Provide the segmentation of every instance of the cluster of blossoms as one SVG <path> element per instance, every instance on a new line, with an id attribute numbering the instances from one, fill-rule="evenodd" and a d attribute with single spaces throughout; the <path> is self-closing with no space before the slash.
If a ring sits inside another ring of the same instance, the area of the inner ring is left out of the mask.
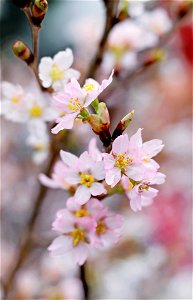
<path id="1" fill-rule="evenodd" d="M 74 196 L 67 200 L 66 208 L 58 212 L 55 220 L 53 224 L 53 230 L 57 231 L 62 235 L 56 238 L 49 248 L 53 255 L 62 255 L 69 252 L 74 256 L 77 263 L 81 265 L 87 258 L 90 248 L 95 247 L 100 248 L 112 245 L 118 241 L 120 235 L 119 231 L 123 221 L 122 217 L 116 214 L 111 214 L 101 201 L 103 197 L 107 196 L 112 187 L 121 186 L 130 200 L 130 205 L 133 211 L 139 211 L 144 206 L 150 205 L 159 191 L 151 186 L 165 182 L 165 174 L 158 172 L 159 166 L 152 157 L 156 156 L 163 148 L 162 140 L 153 140 L 143 143 L 141 136 L 141 128 L 129 139 L 127 133 L 116 138 L 112 145 L 112 151 L 109 153 L 101 153 L 96 146 L 96 140 L 93 138 L 89 144 L 89 149 L 83 153 L 78 157 L 70 153 L 61 150 L 61 160 L 56 163 L 51 179 L 43 174 L 40 175 L 40 181 L 45 185 L 51 188 L 61 188 L 66 190 Z"/>
<path id="2" fill-rule="evenodd" d="M 124 3 L 120 3 L 120 13 L 124 12 L 126 14 L 130 16 L 130 18 L 116 24 L 110 33 L 108 39 L 107 50 L 104 57 L 103 63 L 103 67 L 107 72 L 110 69 L 115 68 L 116 71 L 125 71 L 134 69 L 137 65 L 138 61 L 138 57 L 137 53 L 142 50 L 152 47 L 156 46 L 161 36 L 169 31 L 172 27 L 172 22 L 164 8 L 157 8 L 150 11 L 146 10 L 145 2 L 137 1 L 121 1 Z"/>
<path id="3" fill-rule="evenodd" d="M 44 95 L 39 91 L 27 92 L 19 85 L 15 85 L 6 81 L 2 83 L 1 100 L 1 114 L 8 120 L 19 123 L 25 123 L 28 131 L 28 135 L 25 143 L 33 149 L 33 161 L 37 164 L 41 164 L 48 157 L 50 145 L 50 135 L 47 127 L 47 123 L 50 122 L 54 123 L 60 116 L 60 110 L 55 107 L 52 102 L 52 99 L 48 93 L 44 93 Z M 42 85 L 46 88 L 51 87 L 55 90 L 63 90 L 65 83 L 69 82 L 73 78 L 79 78 L 79 72 L 71 68 L 70 68 L 73 62 L 73 55 L 71 49 L 67 49 L 56 54 L 53 59 L 46 57 L 42 58 L 39 67 L 39 76 L 42 81 Z"/>

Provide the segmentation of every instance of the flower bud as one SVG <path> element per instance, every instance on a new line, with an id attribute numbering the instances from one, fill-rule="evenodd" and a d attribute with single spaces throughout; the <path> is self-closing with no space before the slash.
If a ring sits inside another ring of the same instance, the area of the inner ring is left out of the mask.
<path id="1" fill-rule="evenodd" d="M 115 129 L 112 136 L 112 140 L 115 140 L 118 136 L 122 135 L 122 134 L 124 131 L 128 126 L 132 120 L 132 118 L 134 114 L 134 110 L 133 110 L 125 116 L 118 124 Z"/>
<path id="2" fill-rule="evenodd" d="M 13 4 L 19 7 L 20 8 L 28 7 L 30 5 L 31 1 L 32 0 L 12 0 Z"/>
<path id="3" fill-rule="evenodd" d="M 108 110 L 105 103 L 104 102 L 100 102 L 98 106 L 98 114 L 91 114 L 89 118 L 88 117 L 88 122 L 91 126 L 93 131 L 98 135 L 102 142 L 105 147 L 108 147 L 111 143 L 111 136 L 109 128 L 110 126 L 110 122 Z"/>
<path id="4" fill-rule="evenodd" d="M 179 1 L 179 4 L 177 1 L 176 7 L 177 5 L 175 13 L 178 19 L 180 19 L 184 17 L 188 14 L 191 9 L 193 5 L 193 1 L 191 0 L 188 0 L 184 1 Z"/>
<path id="5" fill-rule="evenodd" d="M 48 9 L 48 4 L 47 0 L 35 0 L 34 3 L 34 5 L 32 7 L 32 19 L 34 24 L 36 25 L 40 25 L 45 16 L 46 13 Z"/>
<path id="6" fill-rule="evenodd" d="M 33 62 L 33 54 L 32 54 L 30 49 L 21 41 L 17 41 L 13 44 L 12 49 L 15 55 L 28 64 L 31 64 L 29 63 Z"/>

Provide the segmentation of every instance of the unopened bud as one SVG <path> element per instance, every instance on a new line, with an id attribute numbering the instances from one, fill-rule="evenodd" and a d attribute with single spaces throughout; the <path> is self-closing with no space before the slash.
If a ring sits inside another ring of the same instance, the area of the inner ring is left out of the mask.
<path id="1" fill-rule="evenodd" d="M 115 140 L 118 136 L 122 135 L 122 134 L 129 125 L 132 120 L 134 114 L 134 110 L 133 110 L 125 116 L 118 124 L 115 129 L 112 136 L 112 140 Z"/>
<path id="2" fill-rule="evenodd" d="M 28 64 L 31 64 L 29 63 L 33 62 L 33 54 L 32 54 L 30 49 L 21 41 L 17 41 L 13 44 L 12 49 L 15 55 Z"/>
<path id="3" fill-rule="evenodd" d="M 193 1 L 191 0 L 187 0 L 185 1 L 181 1 L 177 2 L 176 13 L 177 18 L 180 19 L 187 15 L 192 7 L 193 5 Z"/>
<path id="4" fill-rule="evenodd" d="M 157 49 L 153 51 L 145 58 L 144 65 L 145 66 L 149 66 L 153 64 L 161 61 L 165 58 L 165 54 L 163 50 L 161 49 Z"/>
<path id="5" fill-rule="evenodd" d="M 32 19 L 34 24 L 39 25 L 40 25 L 45 16 L 45 15 L 47 12 L 48 8 L 48 4 L 47 0 L 35 0 L 34 3 L 34 5 L 32 7 Z"/>
<path id="6" fill-rule="evenodd" d="M 12 0 L 13 4 L 21 8 L 28 7 L 30 5 L 31 1 L 32 0 Z"/>
<path id="7" fill-rule="evenodd" d="M 98 135 L 102 142 L 105 147 L 108 147 L 111 143 L 111 136 L 109 128 L 110 127 L 109 114 L 106 106 L 105 103 L 101 102 L 100 104 L 99 102 L 99 107 L 98 114 L 91 114 L 87 121 L 91 126 L 92 130 Z"/>

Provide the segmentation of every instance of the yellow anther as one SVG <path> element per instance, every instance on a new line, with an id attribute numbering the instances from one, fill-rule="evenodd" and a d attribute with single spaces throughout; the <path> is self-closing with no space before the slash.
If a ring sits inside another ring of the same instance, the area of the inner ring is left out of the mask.
<path id="1" fill-rule="evenodd" d="M 132 159 L 124 154 L 118 154 L 116 158 L 116 160 L 115 165 L 119 168 L 123 169 L 132 163 Z"/>
<path id="2" fill-rule="evenodd" d="M 70 110 L 75 111 L 80 111 L 82 108 L 81 104 L 79 103 L 79 99 L 77 98 L 71 98 L 69 101 L 68 105 L 67 105 Z"/>
<path id="3" fill-rule="evenodd" d="M 78 228 L 75 228 L 70 234 L 70 235 L 73 239 L 73 246 L 75 247 L 81 242 L 85 241 L 85 235 L 84 231 Z"/>
<path id="4" fill-rule="evenodd" d="M 11 98 L 11 102 L 15 104 L 19 103 L 20 101 L 20 97 L 19 96 L 15 96 Z"/>
<path id="5" fill-rule="evenodd" d="M 42 115 L 43 111 L 42 107 L 38 105 L 36 105 L 32 106 L 29 110 L 29 114 L 30 112 L 31 117 L 40 117 Z"/>
<path id="6" fill-rule="evenodd" d="M 85 91 L 86 89 L 86 92 L 93 91 L 95 86 L 93 86 L 95 85 L 91 83 L 89 84 L 85 84 L 84 87 Z"/>
<path id="7" fill-rule="evenodd" d="M 39 143 L 39 144 L 34 145 L 33 149 L 36 151 L 40 151 L 45 150 L 45 146 L 44 145 Z"/>
<path id="8" fill-rule="evenodd" d="M 150 159 L 148 157 L 144 157 L 143 162 L 146 162 L 144 163 L 149 162 Z"/>
<path id="9" fill-rule="evenodd" d="M 90 174 L 81 173 L 80 175 L 81 179 L 81 180 L 80 184 L 85 185 L 88 187 L 90 187 L 95 180 L 94 179 L 92 175 Z"/>
<path id="10" fill-rule="evenodd" d="M 85 209 L 80 209 L 76 211 L 75 214 L 76 217 L 81 217 L 90 216 L 90 213 Z"/>
<path id="11" fill-rule="evenodd" d="M 105 222 L 100 221 L 97 223 L 96 232 L 99 236 L 100 235 L 105 234 L 107 230 L 107 228 L 105 224 L 103 223 Z"/>
<path id="12" fill-rule="evenodd" d="M 59 69 L 57 65 L 53 65 L 52 69 L 51 67 L 50 75 L 54 81 L 57 80 L 63 79 L 62 78 L 64 73 L 63 71 Z"/>
<path id="13" fill-rule="evenodd" d="M 141 192 L 145 190 L 148 191 L 149 187 L 148 183 L 144 183 L 140 185 L 139 188 L 139 192 Z"/>

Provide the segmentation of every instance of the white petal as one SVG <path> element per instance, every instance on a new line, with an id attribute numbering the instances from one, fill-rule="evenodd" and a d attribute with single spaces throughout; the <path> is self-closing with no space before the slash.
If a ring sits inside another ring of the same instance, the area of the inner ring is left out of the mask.
<path id="1" fill-rule="evenodd" d="M 60 153 L 61 158 L 64 163 L 71 168 L 76 169 L 76 167 L 78 163 L 78 157 L 75 155 L 69 152 L 68 152 L 61 150 Z"/>
<path id="2" fill-rule="evenodd" d="M 73 62 L 73 54 L 71 49 L 67 48 L 65 51 L 61 51 L 56 54 L 53 59 L 54 63 L 60 68 L 65 70 L 71 67 L 71 66 Z"/>
<path id="3" fill-rule="evenodd" d="M 94 196 L 100 195 L 102 194 L 106 194 L 106 192 L 107 192 L 102 183 L 95 182 L 91 185 L 90 190 L 91 194 Z"/>
<path id="4" fill-rule="evenodd" d="M 88 202 L 91 196 L 91 194 L 89 188 L 88 188 L 84 185 L 80 185 L 77 189 L 75 194 L 74 196 L 77 202 L 78 203 L 82 205 Z"/>

